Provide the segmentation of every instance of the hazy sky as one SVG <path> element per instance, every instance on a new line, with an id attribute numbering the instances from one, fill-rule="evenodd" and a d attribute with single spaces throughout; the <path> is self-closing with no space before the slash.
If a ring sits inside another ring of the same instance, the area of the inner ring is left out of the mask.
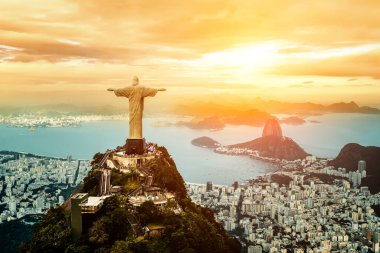
<path id="1" fill-rule="evenodd" d="M 362 104 L 380 105 L 380 0 L 371 0 L 269 1 L 258 0 L 212 1 L 166 1 L 78 0 L 56 0 L 40 1 L 0 0 L 0 105 L 63 102 L 85 104 L 104 104 L 125 102 L 105 92 L 105 88 L 130 85 L 132 76 L 139 75 L 142 84 L 167 88 L 168 92 L 158 95 L 157 101 L 176 102 L 186 98 L 206 98 L 205 94 L 222 96 L 226 94 L 292 101 L 309 101 L 325 103 L 335 101 L 356 101 Z"/>

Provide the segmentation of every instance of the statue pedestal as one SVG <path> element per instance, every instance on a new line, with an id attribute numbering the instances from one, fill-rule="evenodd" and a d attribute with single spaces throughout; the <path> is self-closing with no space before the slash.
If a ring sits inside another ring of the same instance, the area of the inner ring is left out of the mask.
<path id="1" fill-rule="evenodd" d="M 145 150 L 145 138 L 139 139 L 129 139 L 129 137 L 126 141 L 125 147 L 126 149 L 126 154 L 129 155 L 135 154 L 139 155 L 144 154 Z"/>

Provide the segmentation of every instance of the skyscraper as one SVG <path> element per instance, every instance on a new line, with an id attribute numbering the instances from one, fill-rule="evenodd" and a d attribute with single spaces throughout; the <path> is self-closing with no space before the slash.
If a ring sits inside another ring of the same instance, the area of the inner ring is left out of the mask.
<path id="1" fill-rule="evenodd" d="M 208 180 L 206 190 L 208 191 L 212 191 L 213 187 L 212 183 L 213 182 L 209 181 Z"/>
<path id="2" fill-rule="evenodd" d="M 361 159 L 358 163 L 358 169 L 360 173 L 364 171 L 365 169 L 366 171 L 366 161 L 362 160 Z"/>
<path id="3" fill-rule="evenodd" d="M 249 246 L 248 247 L 248 251 L 246 252 L 251 253 L 261 253 L 262 251 L 262 247 L 258 245 L 251 245 Z"/>
<path id="4" fill-rule="evenodd" d="M 110 184 L 111 171 L 109 170 L 102 170 L 102 172 L 100 182 L 100 194 L 101 196 L 108 195 L 110 192 L 111 185 Z"/>

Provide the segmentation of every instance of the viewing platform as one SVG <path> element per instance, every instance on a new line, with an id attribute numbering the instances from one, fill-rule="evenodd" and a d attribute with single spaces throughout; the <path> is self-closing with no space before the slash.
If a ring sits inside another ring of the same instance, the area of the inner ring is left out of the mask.
<path id="1" fill-rule="evenodd" d="M 89 197 L 81 203 L 80 202 L 79 206 L 81 209 L 81 213 L 96 213 L 103 205 L 105 199 L 111 196 L 112 195 L 105 195 L 107 196 L 93 197 L 91 196 Z"/>

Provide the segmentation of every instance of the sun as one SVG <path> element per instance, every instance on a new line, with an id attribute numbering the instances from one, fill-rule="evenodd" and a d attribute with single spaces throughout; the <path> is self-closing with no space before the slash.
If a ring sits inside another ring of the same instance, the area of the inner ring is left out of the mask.
<path id="1" fill-rule="evenodd" d="M 180 63 L 184 66 L 194 70 L 193 72 L 199 77 L 207 71 L 208 76 L 216 75 L 219 76 L 223 76 L 225 82 L 251 83 L 259 75 L 263 75 L 269 68 L 281 63 L 283 59 L 283 55 L 281 55 L 280 50 L 285 47 L 283 42 L 275 41 L 258 44 L 248 44 L 240 45 L 220 51 L 213 52 L 204 54 L 196 59 L 185 60 L 169 59 L 170 62 Z"/>
<path id="2" fill-rule="evenodd" d="M 258 70 L 267 66 L 270 66 L 279 62 L 280 58 L 280 54 L 277 52 L 282 48 L 276 43 L 271 43 L 267 43 L 255 45 L 238 47 L 219 52 L 211 53 L 204 55 L 202 61 L 211 65 L 222 65 L 231 67 L 235 67 L 245 69 Z"/>

